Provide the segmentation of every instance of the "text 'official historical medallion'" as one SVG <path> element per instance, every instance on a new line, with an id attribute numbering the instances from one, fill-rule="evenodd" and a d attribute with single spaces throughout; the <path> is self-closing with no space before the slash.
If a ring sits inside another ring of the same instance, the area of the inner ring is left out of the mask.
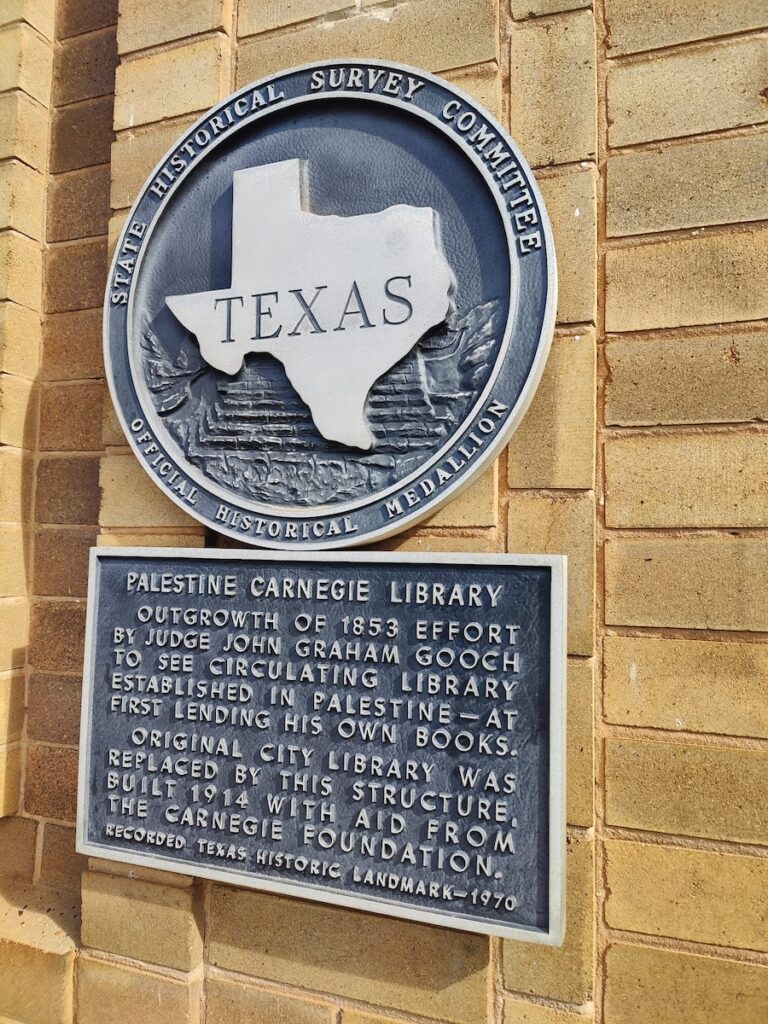
<path id="1" fill-rule="evenodd" d="M 421 71 L 378 62 L 337 61 L 293 69 L 241 89 L 190 127 L 152 174 L 128 218 L 115 254 L 105 300 L 105 357 L 113 399 L 132 448 L 156 483 L 187 512 L 224 534 L 265 547 L 345 547 L 381 539 L 417 522 L 459 491 L 502 448 L 530 401 L 544 365 L 553 328 L 556 293 L 554 253 L 548 219 L 531 173 L 516 147 L 490 116 L 450 84 Z"/>

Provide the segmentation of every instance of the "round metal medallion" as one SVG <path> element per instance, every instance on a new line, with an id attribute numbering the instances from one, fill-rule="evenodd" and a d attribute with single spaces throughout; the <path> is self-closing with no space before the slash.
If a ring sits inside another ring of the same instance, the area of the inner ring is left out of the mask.
<path id="1" fill-rule="evenodd" d="M 221 533 L 267 548 L 334 548 L 374 542 L 410 526 L 453 497 L 498 453 L 521 418 L 541 375 L 553 331 L 556 291 L 554 250 L 547 215 L 529 167 L 502 128 L 470 98 L 446 82 L 417 69 L 379 62 L 345 60 L 307 65 L 249 85 L 219 104 L 188 129 L 149 177 L 119 239 L 107 286 L 104 320 L 105 358 L 112 397 L 134 452 L 159 487 L 187 512 Z"/>

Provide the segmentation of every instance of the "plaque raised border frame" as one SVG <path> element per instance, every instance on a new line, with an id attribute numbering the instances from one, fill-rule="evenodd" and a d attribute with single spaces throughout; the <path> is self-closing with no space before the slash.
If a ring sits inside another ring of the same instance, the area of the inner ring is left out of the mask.
<path id="1" fill-rule="evenodd" d="M 83 855 L 207 879 L 221 883 L 448 928 L 551 946 L 562 946 L 565 930 L 566 766 L 567 556 L 551 555 L 365 552 L 353 549 L 332 552 L 140 547 L 95 547 L 90 550 L 80 730 L 76 832 L 76 851 Z M 350 563 L 354 565 L 384 563 L 413 564 L 494 565 L 503 564 L 522 567 L 547 567 L 551 570 L 550 619 L 548 882 L 548 930 L 513 925 L 505 926 L 455 917 L 449 913 L 419 910 L 372 896 L 364 897 L 293 882 L 284 882 L 143 854 L 137 854 L 88 841 L 87 834 L 89 799 L 88 775 L 91 743 L 91 716 L 95 651 L 94 639 L 99 591 L 99 562 L 113 558 L 135 557 L 284 563 L 289 562 Z"/>

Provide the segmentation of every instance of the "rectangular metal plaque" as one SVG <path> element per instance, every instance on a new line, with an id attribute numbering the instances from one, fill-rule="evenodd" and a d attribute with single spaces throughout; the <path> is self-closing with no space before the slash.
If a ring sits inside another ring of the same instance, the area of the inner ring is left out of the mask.
<path id="1" fill-rule="evenodd" d="M 352 552 L 316 555 L 210 550 L 94 549 L 91 554 L 80 752 L 78 851 L 87 854 L 478 932 L 558 945 L 562 941 L 565 831 L 564 802 L 565 558 L 558 556 L 393 555 Z"/>

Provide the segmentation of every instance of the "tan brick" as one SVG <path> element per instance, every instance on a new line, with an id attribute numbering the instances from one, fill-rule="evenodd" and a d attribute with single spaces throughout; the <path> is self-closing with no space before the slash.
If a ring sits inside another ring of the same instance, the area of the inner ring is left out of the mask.
<path id="1" fill-rule="evenodd" d="M 77 808 L 77 753 L 75 749 L 38 744 L 32 744 L 27 747 L 24 793 L 24 808 L 27 813 L 53 819 L 74 822 Z"/>
<path id="2" fill-rule="evenodd" d="M 30 627 L 31 635 L 30 664 L 42 672 L 76 674 L 82 672 L 85 623 L 85 603 L 73 601 L 47 601 L 36 601 L 32 607 Z"/>
<path id="3" fill-rule="evenodd" d="M 594 330 L 570 333 L 559 331 L 555 335 L 544 372 L 531 404 L 507 448 L 507 482 L 511 488 L 591 488 L 594 483 L 596 393 L 596 344 Z"/>
<path id="4" fill-rule="evenodd" d="M 121 448 L 125 449 L 127 446 L 127 439 L 124 433 L 113 404 L 110 399 L 104 402 L 103 407 L 102 438 L 102 446 L 105 448 Z"/>
<path id="5" fill-rule="evenodd" d="M 0 745 L 14 743 L 21 739 L 24 722 L 25 702 L 24 692 L 25 688 L 24 677 L 20 674 L 12 674 L 8 675 L 4 673 L 0 678 Z"/>
<path id="6" fill-rule="evenodd" d="M 0 443 L 20 448 L 33 449 L 35 437 L 36 399 L 33 381 L 3 373 L 0 377 Z"/>
<path id="7" fill-rule="evenodd" d="M 33 26 L 48 40 L 53 40 L 54 36 L 55 6 L 56 0 L 4 0 L 2 12 L 2 22 L 7 23 L 22 20 Z"/>
<path id="8" fill-rule="evenodd" d="M 288 32 L 259 37 L 243 42 L 239 48 L 237 82 L 241 85 L 292 65 L 337 57 L 341 54 L 361 59 L 382 57 L 435 72 L 497 59 L 497 5 L 495 0 L 421 0 L 418 4 L 397 5 L 387 10 L 385 18 L 375 10 L 321 25 L 301 26 Z"/>
<path id="9" fill-rule="evenodd" d="M 354 0 L 240 0 L 238 11 L 238 36 L 247 36 L 349 9 L 355 6 Z"/>
<path id="10" fill-rule="evenodd" d="M 591 321 L 596 320 L 597 302 L 597 244 L 596 231 L 597 199 L 596 195 L 597 175 L 594 166 L 588 169 L 539 179 L 539 184 L 552 225 L 558 270 L 558 292 L 557 321 L 561 323 Z"/>
<path id="11" fill-rule="evenodd" d="M 397 1021 L 389 1015 L 385 1016 L 374 1013 L 372 1014 L 366 1013 L 353 1009 L 343 1009 L 341 1017 L 341 1024 L 403 1024 L 399 1020 Z"/>
<path id="12" fill-rule="evenodd" d="M 609 373 L 606 383 L 606 420 L 607 424 L 636 425 L 734 422 L 768 419 L 768 332 L 744 333 L 735 330 L 711 335 L 693 335 L 677 338 L 660 337 L 639 341 L 621 338 L 608 341 L 606 351 Z"/>
<path id="13" fill-rule="evenodd" d="M 50 675 L 34 672 L 30 675 L 28 693 L 27 735 L 30 740 L 64 745 L 76 746 L 79 738 L 81 683 L 77 677 Z"/>
<path id="14" fill-rule="evenodd" d="M 486 527 L 495 526 L 497 522 L 498 490 L 498 474 L 495 462 L 477 478 L 454 499 L 440 509 L 436 514 L 425 521 L 425 526 L 436 527 L 450 526 L 463 527 Z"/>
<path id="15" fill-rule="evenodd" d="M 0 599 L 0 673 L 24 666 L 29 635 L 29 607 L 27 601 L 17 598 Z"/>
<path id="16" fill-rule="evenodd" d="M 528 1003 L 518 999 L 507 997 L 504 1001 L 503 1020 L 504 1024 L 592 1024 L 594 1019 L 591 1013 L 586 1014 L 533 1003 Z"/>
<path id="17" fill-rule="evenodd" d="M 594 697 L 594 665 L 592 660 L 569 658 L 567 666 L 567 786 L 566 815 L 569 824 L 590 827 L 593 823 L 594 753 L 593 733 Z"/>
<path id="18" fill-rule="evenodd" d="M 497 63 L 487 63 L 471 68 L 464 68 L 446 72 L 441 76 L 466 92 L 496 118 L 501 118 L 501 75 Z"/>
<path id="19" fill-rule="evenodd" d="M 621 331 L 745 320 L 768 316 L 768 227 L 744 230 L 730 230 L 684 237 L 608 251 L 606 263 L 606 323 L 608 331 Z"/>
<path id="20" fill-rule="evenodd" d="M 762 0 L 732 0 L 725 4 L 714 4 L 705 0 L 606 0 L 605 16 L 609 26 L 608 51 L 610 56 L 654 49 L 710 37 L 715 37 L 768 26 L 768 15 Z"/>
<path id="21" fill-rule="evenodd" d="M 51 172 L 55 174 L 81 168 L 108 163 L 112 141 L 113 99 L 107 96 L 64 108 L 55 112 L 52 124 L 51 151 Z"/>
<path id="22" fill-rule="evenodd" d="M 93 451 L 101 448 L 101 433 L 102 405 L 106 389 L 103 382 L 83 382 L 45 385 L 41 390 L 40 403 L 40 425 L 39 450 L 78 451 Z"/>
<path id="23" fill-rule="evenodd" d="M 80 953 L 77 965 L 78 1024 L 127 1024 L 131 1020 L 140 1020 L 145 1024 L 198 1024 L 199 994 L 197 982 L 182 980 L 95 959 Z"/>
<path id="24" fill-rule="evenodd" d="M 768 838 L 768 808 L 763 798 L 768 761 L 765 751 L 628 739 L 611 739 L 606 742 L 606 822 L 625 827 L 749 843 L 764 843 Z"/>
<path id="25" fill-rule="evenodd" d="M 222 30 L 229 33 L 232 22 L 232 0 L 170 0 L 161 7 L 149 0 L 131 0 L 121 8 L 118 26 L 118 51 L 123 54 L 211 31 Z M 238 23 L 242 23 L 247 14 L 241 3 L 238 13 Z"/>
<path id="26" fill-rule="evenodd" d="M 150 882 L 166 886 L 174 886 L 184 888 L 190 888 L 196 884 L 194 877 L 162 869 L 151 868 L 136 864 L 132 864 L 92 857 L 86 858 L 90 870 L 105 874 L 118 876 L 125 878 Z"/>
<path id="27" fill-rule="evenodd" d="M 229 48 L 223 36 L 215 36 L 124 62 L 117 67 L 114 124 L 116 130 L 210 108 L 227 89 L 229 82 Z"/>
<path id="28" fill-rule="evenodd" d="M 45 317 L 43 328 L 42 376 L 44 380 L 79 380 L 85 378 L 97 378 L 103 376 L 102 343 L 102 309 L 97 309 L 58 314 Z"/>
<path id="29" fill-rule="evenodd" d="M 27 24 L 19 22 L 0 30 L 0 92 L 19 88 L 46 107 L 50 102 L 53 55 L 51 46 L 31 27 Z"/>
<path id="30" fill-rule="evenodd" d="M 17 90 L 0 95 L 0 159 L 15 157 L 39 170 L 44 170 L 48 148 L 48 113 L 42 106 L 31 99 L 23 92 Z"/>
<path id="31" fill-rule="evenodd" d="M 610 927 L 725 946 L 762 950 L 768 949 L 768 937 L 764 925 L 768 907 L 768 860 L 757 857 L 658 845 L 609 840 L 605 843 L 607 863 L 606 872 L 608 896 L 606 907 L 606 919 Z"/>
<path id="32" fill-rule="evenodd" d="M 331 1024 L 331 1013 L 329 1004 L 301 1000 L 285 994 L 262 990 L 239 981 L 210 976 L 206 983 L 206 1024 L 251 1024 L 255 1020 L 296 1024 Z M 343 1020 L 348 1024 L 346 1013 Z"/>
<path id="33" fill-rule="evenodd" d="M 486 938 L 395 919 L 260 893 L 214 886 L 211 906 L 209 956 L 211 964 L 264 979 L 336 994 L 453 1022 L 484 1024 L 486 1018 L 488 946 Z M 307 959 L 305 945 L 319 935 L 323 935 L 322 952 Z M 375 986 L 370 980 L 372 969 L 375 973 Z"/>
<path id="34" fill-rule="evenodd" d="M 605 637 L 604 711 L 608 721 L 623 725 L 768 738 L 768 644 L 663 639 L 654 637 L 613 637 Z"/>
<path id="35" fill-rule="evenodd" d="M 100 481 L 102 496 L 99 518 L 100 525 L 110 527 L 154 527 L 179 526 L 188 528 L 194 524 L 190 516 L 163 494 L 132 454 L 125 455 L 111 455 L 103 457 L 101 461 Z"/>
<path id="36" fill-rule="evenodd" d="M 609 142 L 613 147 L 658 139 L 677 137 L 765 122 L 768 118 L 768 106 L 762 94 L 768 84 L 768 39 L 764 38 L 725 41 L 665 56 L 663 60 L 647 60 L 635 63 L 613 65 L 608 74 L 607 92 L 608 102 Z"/>
<path id="37" fill-rule="evenodd" d="M 517 553 L 564 554 L 568 556 L 568 653 L 590 655 L 593 649 L 594 619 L 594 497 L 590 493 L 567 495 L 537 494 L 523 491 L 510 493 L 508 511 L 508 550 Z"/>
<path id="38" fill-rule="evenodd" d="M 0 446 L 0 478 L 4 482 L 0 492 L 0 521 L 9 522 L 26 522 L 30 517 L 32 466 L 32 459 L 21 452 Z"/>
<path id="39" fill-rule="evenodd" d="M 20 746 L 12 746 L 0 750 L 0 818 L 15 814 L 19 809 L 22 755 Z"/>
<path id="40" fill-rule="evenodd" d="M 86 867 L 87 859 L 75 852 L 75 829 L 46 822 L 44 827 L 40 882 L 65 893 L 74 893 L 79 899 L 81 888 L 81 876 Z"/>
<path id="41" fill-rule="evenodd" d="M 633 945 L 616 944 L 608 950 L 606 971 L 605 1020 L 613 1024 L 672 1024 L 683 1021 L 687 1024 L 763 1024 L 768 1003 L 768 967 L 662 949 L 654 949 Z"/>
<path id="42" fill-rule="evenodd" d="M 592 12 L 580 11 L 550 22 L 528 21 L 513 25 L 511 41 L 511 78 L 514 86 L 511 90 L 510 122 L 512 134 L 529 162 L 534 166 L 570 162 L 595 156 L 597 145 L 595 51 L 595 31 Z"/>
<path id="43" fill-rule="evenodd" d="M 150 531 L 138 532 L 130 530 L 112 530 L 100 533 L 96 541 L 97 546 L 148 547 L 205 547 L 205 528 L 200 525 L 198 533 L 182 533 L 177 530 L 164 532 Z"/>
<path id="44" fill-rule="evenodd" d="M 82 878 L 82 940 L 84 945 L 107 952 L 186 971 L 194 969 L 202 958 L 201 921 L 196 903 L 195 890 L 159 885 L 114 875 L 88 872 Z"/>
<path id="45" fill-rule="evenodd" d="M 88 557 L 90 548 L 96 544 L 97 529 L 93 528 L 88 530 L 54 529 L 38 530 L 35 537 L 33 582 L 33 592 L 38 596 L 84 597 L 87 591 Z"/>
<path id="46" fill-rule="evenodd" d="M 607 205 L 607 227 L 609 235 L 617 236 L 764 219 L 768 218 L 768 195 L 765 187 L 765 167 L 768 162 L 768 132 L 760 135 L 731 139 L 710 139 L 698 142 L 666 145 L 653 152 L 631 152 L 612 156 L 607 163 L 608 198 Z"/>
<path id="47" fill-rule="evenodd" d="M 42 256 L 39 243 L 15 231 L 2 231 L 0 235 L 0 300 L 10 300 L 30 309 L 39 309 L 42 289 Z"/>
<path id="48" fill-rule="evenodd" d="M 53 84 L 53 103 L 59 106 L 107 95 L 112 95 L 114 91 L 115 66 L 117 61 L 116 32 L 115 27 L 109 27 L 99 32 L 63 41 L 57 51 Z"/>
<path id="49" fill-rule="evenodd" d="M 593 847 L 590 840 L 582 836 L 569 837 L 566 860 L 567 891 L 566 896 L 566 932 L 564 944 L 558 948 L 513 941 L 503 941 L 503 968 L 504 986 L 518 992 L 580 1004 L 590 1000 L 593 986 L 594 940 L 594 876 Z"/>
<path id="50" fill-rule="evenodd" d="M 466 534 L 453 533 L 435 536 L 419 529 L 403 533 L 383 542 L 379 547 L 383 550 L 410 552 L 467 552 L 490 553 L 497 550 L 496 535 L 489 531 L 480 533 Z"/>
<path id="51" fill-rule="evenodd" d="M 768 447 L 765 436 L 757 434 L 723 432 L 719 433 L 678 433 L 653 436 L 643 435 L 607 439 L 605 446 L 606 488 L 606 525 L 613 527 L 756 527 L 768 525 Z"/>
<path id="52" fill-rule="evenodd" d="M 766 566 L 768 562 L 768 542 L 757 537 L 733 536 L 695 536 L 689 537 L 609 538 L 606 543 L 606 622 L 615 625 L 639 625 L 732 630 L 768 630 L 768 608 L 763 600 Z"/>
<path id="53" fill-rule="evenodd" d="M 57 35 L 62 39 L 75 35 L 93 31 L 116 23 L 118 18 L 118 0 L 57 0 Z"/>
<path id="54" fill-rule="evenodd" d="M 110 173 L 108 167 L 94 167 L 51 177 L 48 194 L 47 237 L 49 242 L 64 241 L 106 234 L 110 215 L 109 191 L 110 187 Z"/>
<path id="55" fill-rule="evenodd" d="M 41 239 L 45 199 L 44 178 L 28 165 L 16 160 L 12 160 L 0 166 L 0 230 L 12 228 L 34 239 Z"/>
<path id="56" fill-rule="evenodd" d="M 0 371 L 19 377 L 35 378 L 39 367 L 41 343 L 41 326 L 40 313 L 11 302 L 0 302 Z"/>
<path id="57" fill-rule="evenodd" d="M 62 898 L 54 892 L 39 886 L 17 884 L 4 885 L 0 894 L 0 1015 L 4 1020 L 23 1021 L 27 1024 L 61 1024 L 72 1021 L 74 948 L 77 931 L 77 914 L 72 897 Z"/>
<path id="58" fill-rule="evenodd" d="M 49 313 L 66 312 L 102 306 L 108 268 L 106 241 L 102 238 L 59 245 L 48 251 L 46 255 L 46 270 L 44 308 Z"/>
<path id="59" fill-rule="evenodd" d="M 112 147 L 111 172 L 111 207 L 118 210 L 131 206 L 137 197 L 142 186 L 152 170 L 195 118 L 187 117 L 176 120 L 169 124 L 163 123 L 149 126 L 138 133 L 123 132 L 119 133 Z"/>
<path id="60" fill-rule="evenodd" d="M 27 573 L 29 538 L 29 531 L 15 525 L 0 525 L 0 597 L 24 596 L 27 591 Z"/>
<path id="61" fill-rule="evenodd" d="M 32 881 L 34 869 L 37 822 L 32 819 L 11 816 L 0 819 L 0 845 L 3 851 L 3 876 L 30 882 Z"/>
<path id="62" fill-rule="evenodd" d="M 99 494 L 98 483 L 99 459 L 95 457 L 73 458 L 44 458 L 39 461 L 37 469 L 37 485 L 35 499 L 36 518 L 38 523 L 57 524 L 90 525 L 96 523 L 99 512 Z"/>

